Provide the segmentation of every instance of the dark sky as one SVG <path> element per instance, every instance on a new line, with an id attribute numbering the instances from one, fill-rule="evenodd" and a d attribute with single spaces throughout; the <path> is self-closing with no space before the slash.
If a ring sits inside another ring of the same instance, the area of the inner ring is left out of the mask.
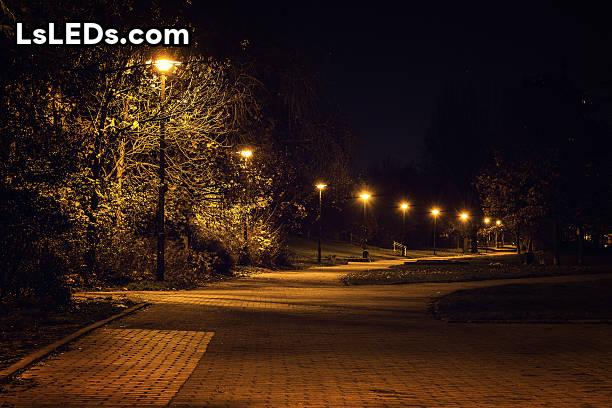
<path id="1" fill-rule="evenodd" d="M 276 43 L 299 49 L 310 57 L 320 72 L 323 85 L 323 98 L 337 107 L 344 115 L 359 137 L 358 158 L 366 165 L 388 158 L 404 163 L 418 160 L 441 88 L 446 84 L 468 78 L 494 94 L 517 85 L 526 76 L 545 73 L 567 76 L 581 86 L 595 87 L 610 75 L 610 33 L 606 20 L 607 10 L 566 8 L 545 2 L 485 2 L 426 2 L 387 3 L 378 1 L 359 6 L 356 1 L 345 5 L 315 4 L 277 6 L 260 2 L 230 2 L 214 8 L 206 4 L 195 4 L 194 21 L 203 31 L 211 21 L 216 21 L 235 36 L 247 38 L 254 43 Z"/>

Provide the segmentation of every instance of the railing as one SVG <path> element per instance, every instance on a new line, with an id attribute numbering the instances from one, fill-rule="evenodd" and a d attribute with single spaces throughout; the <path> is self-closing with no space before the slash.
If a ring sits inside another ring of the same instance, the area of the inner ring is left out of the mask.
<path id="1" fill-rule="evenodd" d="M 401 243 L 394 241 L 393 244 L 393 252 L 401 252 L 402 255 L 405 256 L 407 252 L 407 246 Z"/>

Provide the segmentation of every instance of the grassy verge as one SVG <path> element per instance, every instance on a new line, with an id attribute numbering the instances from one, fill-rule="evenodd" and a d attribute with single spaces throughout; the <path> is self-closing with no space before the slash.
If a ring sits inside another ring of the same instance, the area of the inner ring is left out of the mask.
<path id="1" fill-rule="evenodd" d="M 612 271 L 612 266 L 594 266 L 590 267 L 564 266 L 559 267 L 535 265 L 526 266 L 519 263 L 517 257 L 513 255 L 490 257 L 486 256 L 475 258 L 464 258 L 469 263 L 454 265 L 421 265 L 416 262 L 385 269 L 351 272 L 342 278 L 343 283 L 347 285 L 388 284 L 438 282 L 451 282 L 517 278 L 597 273 Z"/>
<path id="2" fill-rule="evenodd" d="M 322 241 L 322 259 L 325 264 L 342 264 L 346 258 L 362 257 L 362 249 L 360 243 L 351 243 L 326 239 Z M 293 263 L 312 263 L 316 262 L 317 252 L 317 240 L 293 236 L 288 239 L 288 247 L 290 254 L 290 258 Z M 368 250 L 371 257 L 377 259 L 391 259 L 395 258 L 399 255 L 390 249 L 381 248 L 369 245 Z"/>
<path id="3" fill-rule="evenodd" d="M 111 316 L 122 311 L 134 303 L 125 298 L 121 299 L 105 298 L 82 299 L 76 298 L 71 305 L 64 310 L 53 311 L 42 307 L 38 308 L 33 306 L 21 307 L 2 305 L 0 316 L 0 369 L 7 367 L 29 353 L 60 339 L 76 331 L 82 327 Z"/>
<path id="4" fill-rule="evenodd" d="M 585 321 L 593 320 L 597 321 L 606 320 L 612 320 L 612 279 L 595 279 L 587 281 L 560 283 L 512 284 L 458 291 L 442 297 L 435 302 L 433 307 L 436 315 L 441 318 L 452 321 L 507 321 L 554 322 L 574 320 Z"/>
<path id="5" fill-rule="evenodd" d="M 322 266 L 330 266 L 344 264 L 352 258 L 360 258 L 362 255 L 362 248 L 360 244 L 326 239 L 322 241 Z M 293 236 L 288 239 L 288 248 L 292 265 L 298 268 L 310 267 L 317 264 L 317 241 L 315 240 Z M 391 249 L 378 247 L 369 245 L 368 250 L 370 257 L 374 260 L 385 260 L 402 258 L 399 252 L 395 252 Z M 406 259 L 428 257 L 432 256 L 432 250 L 417 250 L 409 249 Z M 438 256 L 449 256 L 458 255 L 461 251 L 454 249 L 438 249 Z"/>

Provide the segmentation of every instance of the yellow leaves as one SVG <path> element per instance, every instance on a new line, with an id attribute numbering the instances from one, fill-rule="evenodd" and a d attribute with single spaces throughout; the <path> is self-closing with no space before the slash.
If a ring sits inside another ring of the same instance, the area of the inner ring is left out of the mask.
<path id="1" fill-rule="evenodd" d="M 132 131 L 133 130 L 135 130 L 139 129 L 140 125 L 139 127 L 139 123 L 138 121 L 134 121 L 131 126 Z"/>

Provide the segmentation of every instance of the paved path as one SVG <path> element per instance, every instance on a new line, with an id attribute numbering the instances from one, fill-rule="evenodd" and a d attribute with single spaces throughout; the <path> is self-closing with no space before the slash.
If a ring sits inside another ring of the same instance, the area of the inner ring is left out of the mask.
<path id="1" fill-rule="evenodd" d="M 426 311 L 431 297 L 458 289 L 492 284 L 485 282 L 344 287 L 337 280 L 348 269 L 367 267 L 360 265 L 297 272 L 268 273 L 195 291 L 143 294 L 155 304 L 142 311 L 99 330 L 70 345 L 68 350 L 29 369 L 0 396 L 0 406 L 172 406 L 177 407 L 324 406 L 507 407 L 612 407 L 612 325 L 450 324 L 433 320 Z M 546 280 L 566 280 L 572 277 L 546 278 Z"/>

